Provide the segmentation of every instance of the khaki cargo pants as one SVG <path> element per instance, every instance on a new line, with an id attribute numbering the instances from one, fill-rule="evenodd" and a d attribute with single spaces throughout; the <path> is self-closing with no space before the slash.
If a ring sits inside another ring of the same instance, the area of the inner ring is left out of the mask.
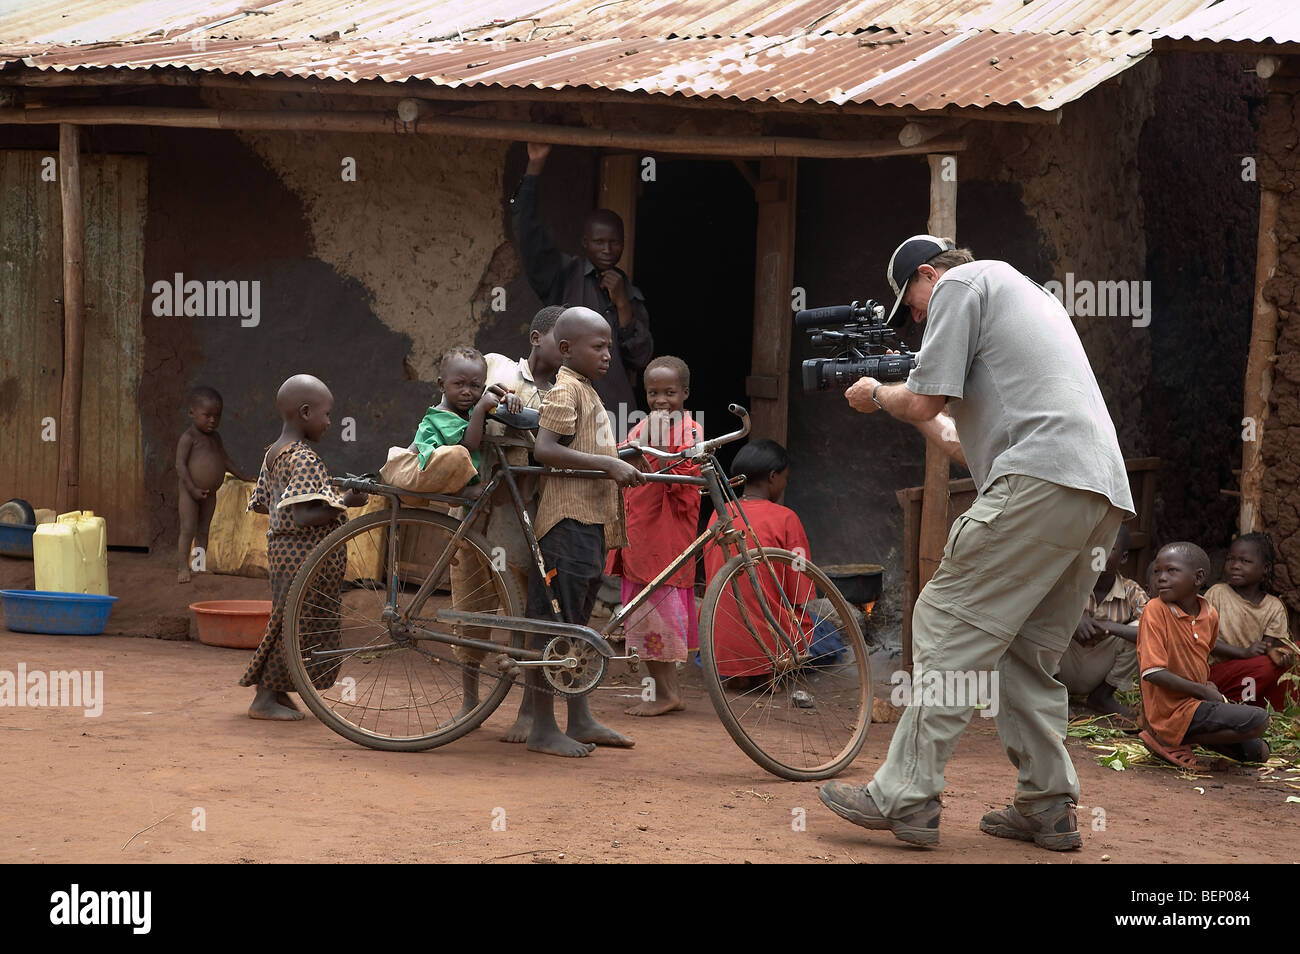
<path id="1" fill-rule="evenodd" d="M 1023 812 L 1039 811 L 1064 797 L 1078 800 L 1078 781 L 1064 742 L 1069 712 L 1065 686 L 1054 677 L 1099 573 L 1098 553 L 1103 564 L 1124 514 L 1103 496 L 1018 474 L 997 478 L 951 528 L 940 567 L 918 597 L 912 621 L 914 672 L 985 673 L 986 686 L 997 688 L 989 707 L 1010 762 L 1019 769 L 1014 805 Z M 919 684 L 913 687 L 913 702 L 903 712 L 884 763 L 868 786 L 875 804 L 889 816 L 906 816 L 943 791 L 945 767 L 974 710 L 972 704 L 946 705 L 956 698 L 923 698 Z"/>

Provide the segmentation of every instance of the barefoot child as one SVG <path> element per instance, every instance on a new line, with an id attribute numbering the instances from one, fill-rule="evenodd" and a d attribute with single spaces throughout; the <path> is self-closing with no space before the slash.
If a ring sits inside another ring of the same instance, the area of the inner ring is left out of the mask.
<path id="1" fill-rule="evenodd" d="M 499 354 L 485 354 L 487 387 L 513 395 L 520 407 L 539 410 L 561 364 L 553 328 L 564 306 L 546 306 L 537 312 L 530 325 L 530 352 L 526 358 L 512 358 Z M 507 488 L 503 486 L 496 491 L 478 525 L 494 553 L 504 554 L 505 563 L 523 593 L 527 593 L 528 569 L 534 561 Z M 457 609 L 473 612 L 492 612 L 498 608 L 499 598 L 489 585 L 485 569 L 466 561 L 456 561 L 451 568 L 451 581 Z M 454 657 L 467 667 L 462 672 L 463 703 L 455 719 L 463 718 L 479 705 L 479 672 L 483 651 L 453 646 Z M 533 432 L 508 427 L 490 417 L 484 423 L 484 433 L 508 441 L 504 451 L 511 466 L 528 466 Z M 535 520 L 539 478 L 533 474 L 516 475 L 515 481 L 529 518 Z M 519 718 L 501 741 L 526 742 L 530 726 L 531 699 L 526 691 Z M 480 480 L 486 485 L 498 465 L 495 453 L 484 454 L 478 468 Z M 491 640 L 490 630 L 467 626 L 462 629 L 466 638 Z"/>
<path id="2" fill-rule="evenodd" d="M 1199 591 L 1209 573 L 1210 563 L 1203 549 L 1189 542 L 1167 544 L 1158 552 L 1154 570 L 1157 595 L 1147 605 L 1140 619 L 1137 647 L 1146 725 L 1139 737 L 1152 753 L 1184 769 L 1206 768 L 1191 751 L 1194 744 L 1211 747 L 1241 761 L 1265 761 L 1268 756 L 1268 746 L 1262 739 L 1268 719 L 1263 709 L 1228 702 L 1211 679 L 1208 658 L 1218 638 L 1219 614 Z"/>
<path id="3" fill-rule="evenodd" d="M 628 603 L 694 540 L 698 527 L 700 495 L 696 486 L 649 483 L 623 490 L 629 545 L 611 553 L 605 573 L 622 576 L 621 602 Z M 646 663 L 654 690 L 652 697 L 624 711 L 633 716 L 655 716 L 684 709 L 676 667 L 698 646 L 698 616 L 694 595 L 694 562 L 681 567 L 625 624 L 627 643 Z M 650 415 L 628 434 L 627 445 L 647 445 L 675 454 L 704 438 L 702 430 L 683 409 L 689 390 L 689 368 L 680 358 L 665 355 L 651 360 L 643 375 Z M 698 476 L 699 466 L 690 460 L 670 465 L 671 473 Z M 659 471 L 662 461 L 645 455 L 643 469 Z"/>
<path id="4" fill-rule="evenodd" d="M 607 547 L 624 546 L 626 539 L 620 487 L 645 482 L 638 468 L 618 458 L 613 428 L 591 381 L 604 375 L 610 367 L 611 333 L 605 318 L 588 308 L 568 308 L 558 320 L 554 330 L 563 364 L 542 405 L 534 456 L 540 464 L 554 469 L 601 470 L 612 480 L 592 480 L 551 475 L 543 477 L 536 527 L 543 560 L 553 575 L 551 588 L 564 622 L 587 625 L 601 581 Z M 534 691 L 531 725 L 527 746 L 530 750 L 568 757 L 588 756 L 596 744 L 630 748 L 632 741 L 595 721 L 586 696 L 569 697 L 567 730 L 561 733 L 554 719 L 554 696 L 545 690 L 541 670 L 530 667 L 527 681 Z M 529 574 L 528 614 L 535 619 L 556 619 L 540 575 L 534 567 Z M 530 637 L 531 646 L 542 649 L 547 637 Z"/>
<path id="5" fill-rule="evenodd" d="M 1275 556 L 1272 539 L 1265 533 L 1248 533 L 1234 540 L 1229 549 L 1223 571 L 1224 580 L 1209 588 L 1204 597 L 1220 614 L 1220 638 L 1212 654 L 1220 658 L 1211 664 L 1210 677 L 1230 701 L 1241 701 L 1263 707 L 1267 701 L 1279 713 L 1287 707 L 1287 683 L 1278 681 L 1295 663 L 1294 644 L 1290 644 L 1286 607 L 1276 595 L 1273 575 Z"/>
<path id="6" fill-rule="evenodd" d="M 248 510 L 269 514 L 268 565 L 274 607 L 266 631 L 238 685 L 257 687 L 248 715 L 255 719 L 289 721 L 305 718 L 286 694 L 295 689 L 286 661 L 281 636 L 286 598 L 295 574 L 315 545 L 345 519 L 345 507 L 364 505 L 367 495 L 351 491 L 341 496 L 330 484 L 328 469 L 308 444 L 320 441 L 329 426 L 333 397 L 323 382 L 308 374 L 298 374 L 286 380 L 277 393 L 277 406 L 283 422 L 281 435 L 268 450 Z M 345 569 L 346 557 L 341 549 L 335 553 L 337 565 L 322 570 L 316 587 L 327 596 L 332 585 L 335 597 Z M 304 634 L 304 649 L 338 649 L 339 631 L 325 624 L 315 636 Z M 335 672 L 326 667 L 315 687 L 325 689 L 334 683 Z"/>
<path id="7" fill-rule="evenodd" d="M 758 439 L 749 442 L 738 452 L 731 466 L 731 475 L 746 477 L 739 503 L 754 533 L 746 540 L 747 545 L 785 549 L 811 560 L 809 543 L 800 519 L 792 510 L 778 503 L 787 486 L 789 477 L 789 457 L 784 447 L 772 440 Z M 715 615 L 713 652 L 720 676 L 728 680 L 728 688 L 742 691 L 767 682 L 772 674 L 771 662 L 754 645 L 754 640 L 732 595 L 724 592 Z M 782 581 L 782 589 L 797 608 L 817 595 L 802 578 Z M 706 575 L 711 581 L 731 556 L 720 546 L 712 546 L 706 552 Z M 761 608 L 752 592 L 745 601 L 748 616 L 761 618 Z M 800 613 L 808 622 L 805 635 L 811 643 L 817 618 L 810 613 Z M 769 606 L 780 604 L 774 588 L 766 596 Z M 737 528 L 744 529 L 735 505 L 731 505 Z M 779 653 L 782 648 L 774 642 L 767 648 Z M 718 520 L 716 512 L 710 520 L 710 527 Z M 760 575 L 766 590 L 770 583 Z"/>
<path id="8" fill-rule="evenodd" d="M 227 470 L 246 482 L 253 479 L 238 469 L 228 455 L 218 432 L 223 406 L 221 395 L 214 388 L 199 386 L 190 391 L 188 398 L 188 414 L 192 424 L 179 438 L 176 454 L 176 469 L 178 477 L 178 502 L 180 531 L 178 543 L 178 583 L 188 583 L 191 578 L 191 566 L 195 552 L 206 554 L 210 526 L 216 503 L 216 491 L 220 488 Z"/>
<path id="9" fill-rule="evenodd" d="M 1057 678 L 1073 694 L 1086 694 L 1086 707 L 1096 712 L 1132 716 L 1127 708 L 1115 698 L 1116 690 L 1130 691 L 1137 666 L 1136 644 L 1139 618 L 1149 599 L 1139 584 L 1122 576 L 1117 569 L 1127 559 L 1130 537 L 1128 526 L 1121 524 L 1104 568 L 1089 596 L 1082 618 L 1061 660 Z"/>

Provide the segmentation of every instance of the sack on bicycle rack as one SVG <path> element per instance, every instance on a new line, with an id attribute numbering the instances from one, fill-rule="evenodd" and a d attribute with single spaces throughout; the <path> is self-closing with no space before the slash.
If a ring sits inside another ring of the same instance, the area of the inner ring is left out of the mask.
<path id="1" fill-rule="evenodd" d="M 418 454 L 410 448 L 390 447 L 387 461 L 380 471 L 380 476 L 383 482 L 398 488 L 422 493 L 436 493 L 453 494 L 465 487 L 477 472 L 471 460 L 469 450 L 460 444 L 435 448 L 424 469 L 419 466 Z"/>

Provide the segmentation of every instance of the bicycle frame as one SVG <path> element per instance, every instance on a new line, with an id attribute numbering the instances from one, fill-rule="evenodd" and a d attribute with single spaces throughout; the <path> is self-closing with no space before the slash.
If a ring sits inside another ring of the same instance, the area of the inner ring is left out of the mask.
<path id="1" fill-rule="evenodd" d="M 524 474 L 546 474 L 584 479 L 610 479 L 603 471 L 557 470 L 533 465 L 511 466 L 501 440 L 484 437 L 497 453 L 498 467 L 475 501 L 461 496 L 404 491 L 394 487 L 370 485 L 372 491 L 392 497 L 387 550 L 389 573 L 384 620 L 407 637 L 503 654 L 527 664 L 541 660 L 542 651 L 509 647 L 497 643 L 420 629 L 419 635 L 412 632 L 412 624 L 427 619 L 417 615 L 448 568 L 455 552 L 496 491 L 504 484 L 544 586 L 553 621 L 442 609 L 433 616 L 437 622 L 504 629 L 552 637 L 567 636 L 588 643 L 607 659 L 629 660 L 635 667 L 637 655 L 619 656 L 605 638 L 620 628 L 628 617 L 647 602 L 666 581 L 715 541 L 731 559 L 734 551 L 745 556 L 745 573 L 755 593 L 767 629 L 795 659 L 801 654 L 778 623 L 755 571 L 755 564 L 763 564 L 775 579 L 775 570 L 759 546 L 751 551 L 746 538 L 757 539 L 742 507 L 736 506 L 745 530 L 737 529 L 728 504 L 739 502 L 729 483 L 719 478 L 721 467 L 711 451 L 693 456 L 702 461 L 700 477 L 654 471 L 643 475 L 647 481 L 705 487 L 715 508 L 718 520 L 698 537 L 598 631 L 588 626 L 564 622 L 535 533 L 515 477 Z M 397 611 L 398 522 L 401 495 L 461 506 L 472 504 L 405 611 Z M 757 633 L 735 581 L 732 590 L 744 622 Z M 794 608 L 778 585 L 783 610 L 793 614 Z M 760 639 L 759 645 L 775 667 L 776 657 Z M 661 457 L 679 456 L 656 452 Z"/>

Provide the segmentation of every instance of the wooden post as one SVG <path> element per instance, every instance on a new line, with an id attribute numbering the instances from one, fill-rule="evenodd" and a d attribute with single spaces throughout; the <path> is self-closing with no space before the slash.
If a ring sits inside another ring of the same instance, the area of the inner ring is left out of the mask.
<path id="1" fill-rule="evenodd" d="M 793 316 L 791 306 L 795 233 L 797 160 L 791 158 L 763 159 L 760 163 L 758 187 L 755 191 L 758 207 L 756 234 L 754 318 L 751 376 L 746 381 L 752 420 L 751 437 L 764 437 L 785 444 L 787 439 L 790 348 Z"/>
<path id="2" fill-rule="evenodd" d="M 63 294 L 63 360 L 59 430 L 59 477 L 55 492 L 56 510 L 61 513 L 78 508 L 80 413 L 84 343 L 84 285 L 83 262 L 84 223 L 79 156 L 79 126 L 64 123 L 59 126 L 59 174 L 62 220 Z"/>
<path id="3" fill-rule="evenodd" d="M 618 214 L 624 223 L 624 250 L 619 265 L 631 280 L 633 276 L 635 241 L 636 209 L 638 194 L 638 156 L 628 154 L 602 156 L 600 172 L 598 207 L 608 209 Z"/>
<path id="4" fill-rule="evenodd" d="M 1239 532 L 1253 532 L 1261 527 L 1260 512 L 1264 467 L 1262 453 L 1265 420 L 1269 413 L 1269 396 L 1272 384 L 1278 317 L 1276 308 L 1264 295 L 1264 286 L 1276 271 L 1278 256 L 1276 226 L 1280 197 L 1278 192 L 1266 189 L 1261 191 L 1261 198 L 1257 245 L 1257 258 L 1252 326 L 1245 377 L 1243 411 L 1243 439 L 1243 455 L 1239 520 Z"/>
<path id="5" fill-rule="evenodd" d="M 927 440 L 925 476 L 920 536 L 918 593 L 932 577 L 940 562 L 947 535 L 948 488 L 951 461 L 938 445 Z M 953 239 L 956 231 L 956 177 L 948 171 L 955 168 L 956 157 L 932 154 L 927 157 L 930 168 L 930 212 L 927 227 L 930 234 Z"/>

